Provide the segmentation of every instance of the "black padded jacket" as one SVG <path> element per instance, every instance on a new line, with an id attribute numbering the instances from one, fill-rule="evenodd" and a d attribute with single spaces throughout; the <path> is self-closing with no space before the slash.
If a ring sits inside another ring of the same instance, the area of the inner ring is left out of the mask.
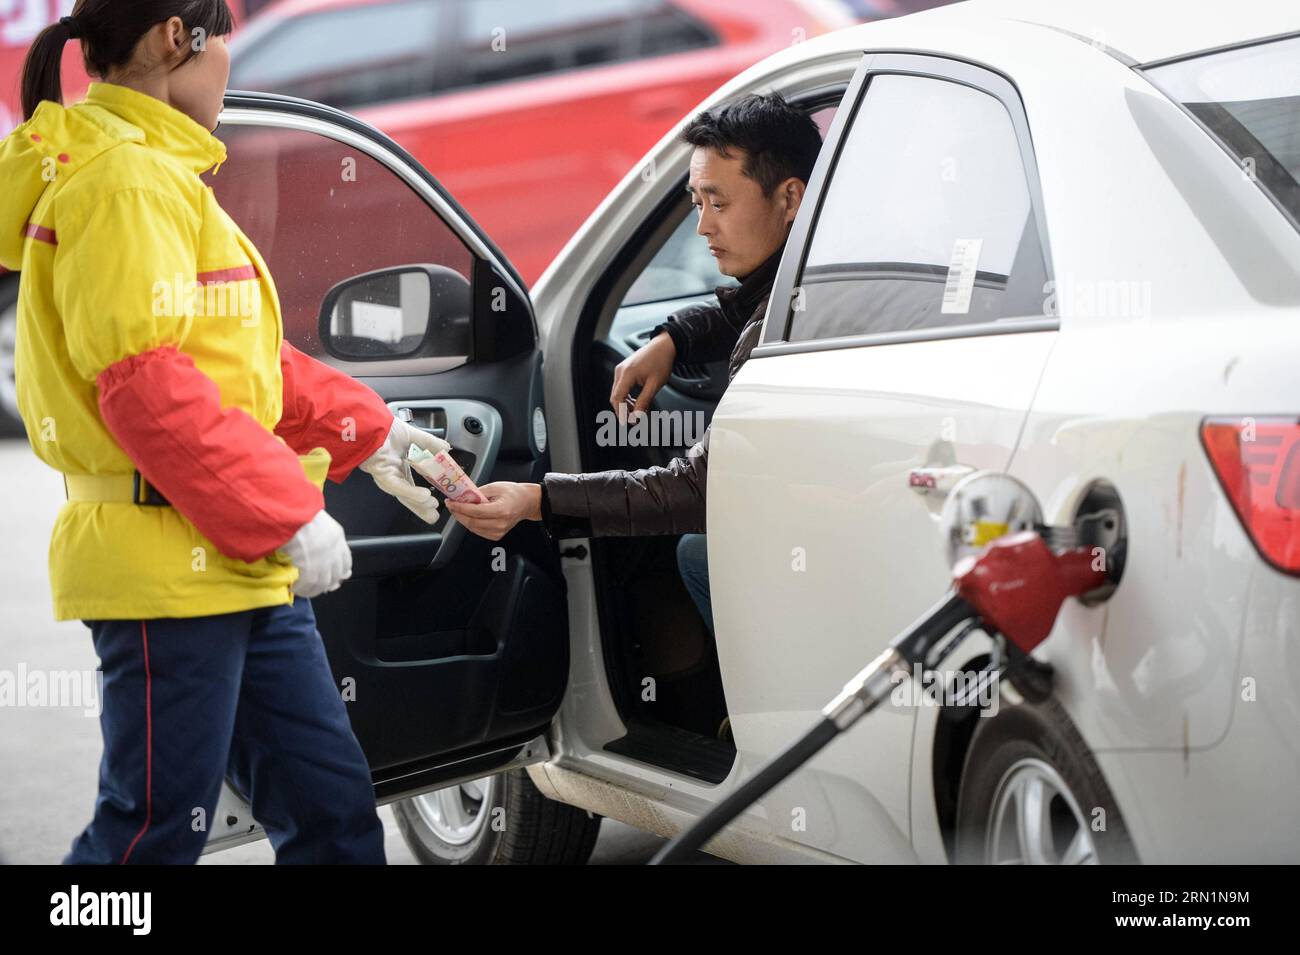
<path id="1" fill-rule="evenodd" d="M 542 515 L 548 532 L 555 538 L 606 536 L 639 536 L 699 533 L 706 531 L 706 486 L 710 427 L 685 456 L 673 459 L 667 466 L 577 474 L 547 472 L 542 483 Z M 718 304 L 695 305 L 675 313 L 653 331 L 667 331 L 676 345 L 676 360 L 701 363 L 728 358 L 728 382 L 732 380 L 758 342 L 767 305 L 782 249 L 778 250 L 737 286 L 716 289 Z"/>

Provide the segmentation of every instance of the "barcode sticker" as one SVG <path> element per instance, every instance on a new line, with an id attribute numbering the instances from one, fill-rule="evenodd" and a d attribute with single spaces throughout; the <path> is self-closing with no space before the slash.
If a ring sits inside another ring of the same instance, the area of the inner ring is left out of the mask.
<path id="1" fill-rule="evenodd" d="M 978 261 L 982 245 L 982 239 L 959 239 L 954 244 L 951 260 L 945 284 L 941 310 L 941 314 L 967 314 L 969 311 L 973 288 L 977 274 Z"/>

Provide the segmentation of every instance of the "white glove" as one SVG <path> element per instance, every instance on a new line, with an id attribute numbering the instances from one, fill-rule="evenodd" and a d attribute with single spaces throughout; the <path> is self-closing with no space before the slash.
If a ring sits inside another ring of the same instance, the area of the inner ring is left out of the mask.
<path id="1" fill-rule="evenodd" d="M 299 577 L 291 588 L 294 594 L 310 598 L 336 589 L 351 575 L 352 557 L 343 529 L 326 511 L 321 510 L 286 543 L 281 548 L 299 570 Z"/>
<path id="2" fill-rule="evenodd" d="M 451 446 L 445 441 L 398 418 L 394 418 L 387 440 L 372 456 L 358 466 L 370 474 L 378 487 L 392 496 L 427 523 L 432 524 L 437 521 L 439 504 L 436 497 L 429 488 L 417 485 L 413 482 L 406 456 L 412 443 L 434 454 L 450 450 Z"/>

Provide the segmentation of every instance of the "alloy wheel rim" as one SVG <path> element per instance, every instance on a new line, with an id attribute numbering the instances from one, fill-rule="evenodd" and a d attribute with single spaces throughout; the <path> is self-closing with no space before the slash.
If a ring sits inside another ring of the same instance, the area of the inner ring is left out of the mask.
<path id="1" fill-rule="evenodd" d="M 489 817 L 497 783 L 497 776 L 489 776 L 422 794 L 413 798 L 413 803 L 422 820 L 441 841 L 456 846 L 468 845 L 479 833 Z"/>
<path id="2" fill-rule="evenodd" d="M 1050 764 L 1035 758 L 1027 758 L 1019 761 L 1007 770 L 997 788 L 987 833 L 986 862 L 996 864 L 1056 864 L 1065 865 L 1098 864 L 1097 850 L 1089 822 L 1065 781 Z"/>

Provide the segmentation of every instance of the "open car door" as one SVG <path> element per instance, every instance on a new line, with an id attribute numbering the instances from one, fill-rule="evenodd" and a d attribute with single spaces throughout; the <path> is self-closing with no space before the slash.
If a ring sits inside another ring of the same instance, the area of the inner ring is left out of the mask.
<path id="1" fill-rule="evenodd" d="M 228 145 L 228 160 L 206 178 L 221 204 L 263 254 L 279 293 L 285 338 L 301 351 L 344 370 L 374 388 L 397 414 L 451 442 L 455 456 L 476 483 L 539 480 L 548 468 L 541 358 L 530 300 L 517 273 L 463 210 L 413 158 L 380 132 L 335 109 L 274 94 L 228 93 L 217 134 Z M 567 606 L 557 550 L 537 522 L 523 522 L 496 544 L 470 534 L 443 510 L 437 525 L 426 525 L 357 470 L 341 485 L 326 483 L 326 509 L 346 530 L 354 558 L 353 575 L 339 590 L 314 599 L 318 628 L 382 802 L 546 757 L 544 733 L 563 697 L 568 671 Z M 252 839 L 259 833 L 240 795 L 225 787 L 208 850 Z"/>

